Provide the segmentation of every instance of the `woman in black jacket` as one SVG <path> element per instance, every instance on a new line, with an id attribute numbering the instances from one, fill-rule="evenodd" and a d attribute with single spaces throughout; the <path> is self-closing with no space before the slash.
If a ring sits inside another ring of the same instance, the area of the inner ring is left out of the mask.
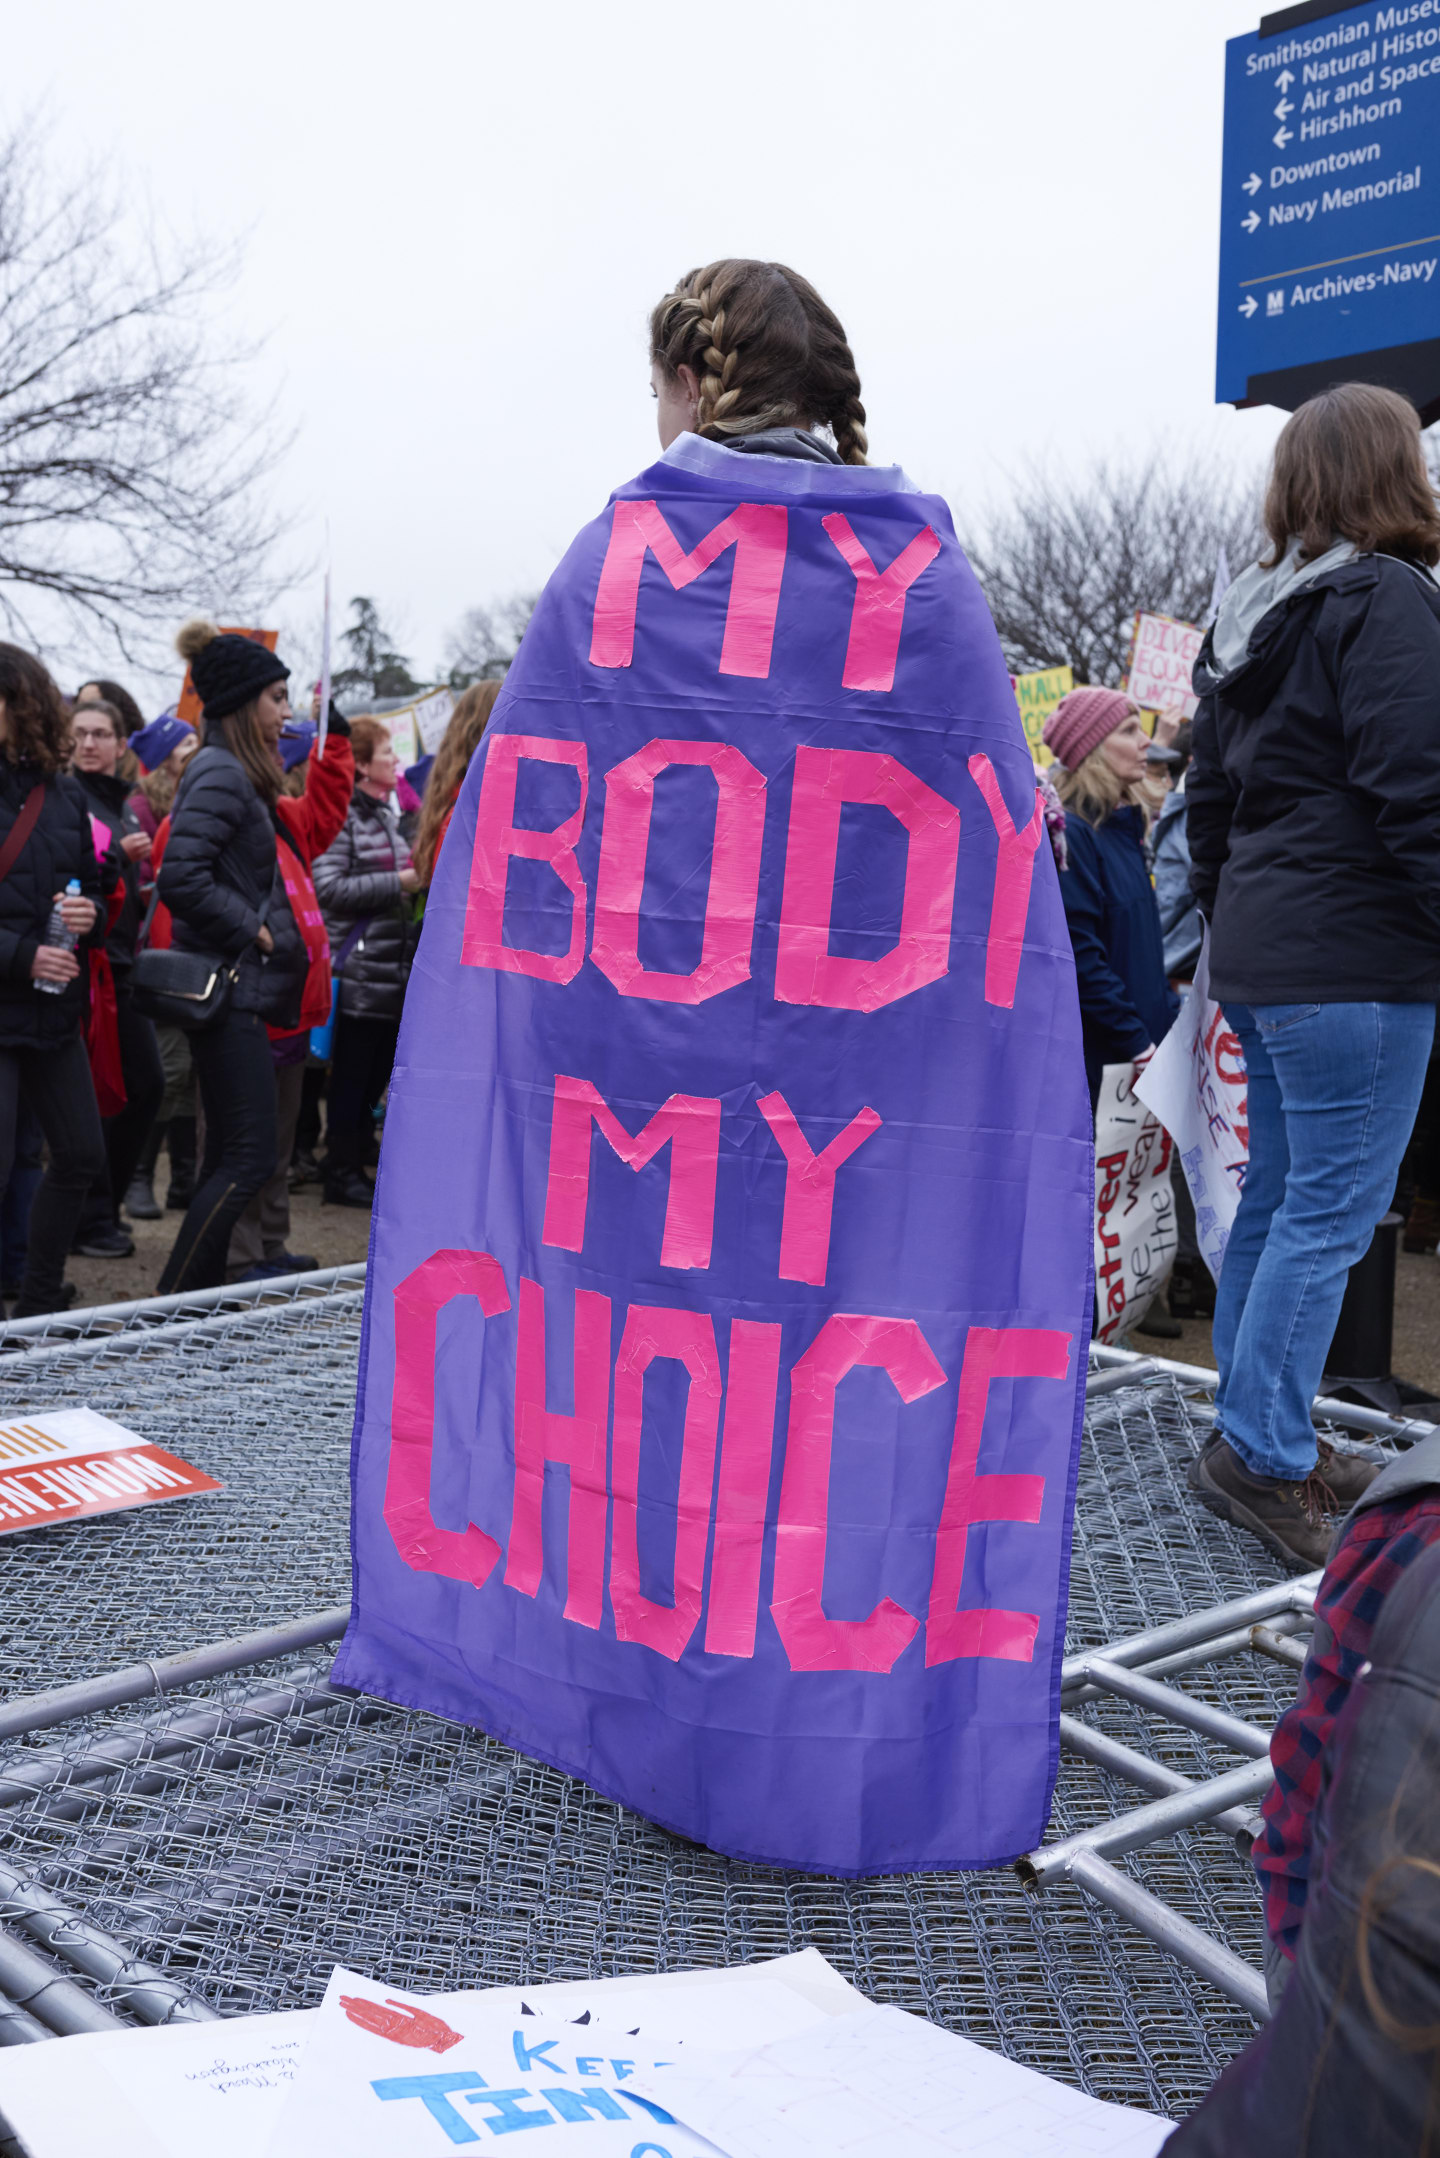
<path id="1" fill-rule="evenodd" d="M 1249 1165 L 1217 1292 L 1213 1339 L 1219 1368 L 1216 1431 L 1191 1473 L 1200 1499 L 1294 1565 L 1322 1565 L 1330 1539 L 1323 1516 L 1354 1501 L 1374 1469 L 1330 1454 L 1319 1464 L 1311 1415 L 1347 1280 L 1392 1199 L 1424 1083 L 1440 993 L 1440 593 L 1430 568 L 1440 557 L 1440 508 L 1426 471 L 1415 409 L 1393 392 L 1354 383 L 1323 393 L 1292 416 L 1278 442 L 1264 513 L 1272 552 L 1231 585 L 1197 663 L 1194 759 L 1186 785 L 1193 886 L 1212 933 L 1211 985 L 1244 1049 L 1248 1074 Z"/>
<path id="2" fill-rule="evenodd" d="M 89 1185 L 105 1170 L 105 1151 L 81 1024 L 86 1006 L 81 964 L 73 951 L 43 942 L 53 908 L 59 904 L 70 935 L 86 938 L 97 932 L 100 872 L 83 797 L 62 769 L 67 749 L 67 720 L 59 692 L 40 662 L 12 645 L 0 644 L 0 1015 L 0 1192 L 8 1180 L 15 1154 L 17 1120 L 24 1105 L 35 1111 L 49 1148 L 51 1164 L 33 1202 L 26 1272 L 15 1316 L 30 1316 L 61 1308 L 74 1297 L 63 1281 L 64 1266 Z M 78 880 L 80 897 L 64 897 L 69 882 Z"/>
<path id="3" fill-rule="evenodd" d="M 247 1204 L 275 1170 L 276 1092 L 267 1025 L 296 1026 L 308 959 L 278 871 L 275 808 L 283 776 L 275 745 L 291 711 L 286 685 L 290 670 L 259 642 L 199 621 L 186 625 L 176 642 L 203 702 L 203 742 L 185 769 L 171 814 L 171 831 L 158 878 L 160 898 L 173 915 L 175 947 L 223 960 L 236 976 L 226 1014 L 218 1024 L 192 1033 L 192 1050 L 206 1121 L 206 1144 L 197 1187 L 158 1286 L 161 1293 L 222 1284 L 231 1231 Z"/>
<path id="4" fill-rule="evenodd" d="M 149 841 L 128 801 L 133 785 L 117 771 L 127 741 L 122 713 L 107 701 L 92 697 L 76 705 L 71 722 L 73 772 L 93 821 L 111 834 L 106 877 L 110 920 L 104 946 L 113 975 L 121 1073 L 126 1097 L 124 1107 L 103 1119 L 109 1170 L 89 1195 L 75 1244 L 76 1252 L 86 1257 L 123 1258 L 134 1253 L 134 1241 L 122 1225 L 119 1211 L 165 1091 L 164 1073 L 154 1026 L 134 1005 L 129 984 L 142 917 L 139 863 L 149 850 Z"/>

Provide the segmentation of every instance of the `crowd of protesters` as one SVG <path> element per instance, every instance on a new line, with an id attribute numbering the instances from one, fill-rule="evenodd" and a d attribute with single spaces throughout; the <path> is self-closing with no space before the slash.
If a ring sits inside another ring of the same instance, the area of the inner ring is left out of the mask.
<path id="1" fill-rule="evenodd" d="M 65 1310 L 77 1293 L 64 1276 L 69 1255 L 122 1261 L 136 1252 L 131 1223 L 181 1216 L 157 1290 L 183 1291 L 313 1269 L 317 1261 L 289 1249 L 291 1179 L 314 1173 L 329 1205 L 369 1207 L 377 1136 L 424 899 L 457 796 L 498 691 L 492 682 L 463 693 L 438 756 L 407 781 L 381 719 L 348 720 L 332 702 L 321 749 L 317 696 L 306 720 L 291 710 L 288 667 L 264 642 L 192 621 L 177 640 L 201 708 L 196 726 L 170 712 L 149 723 L 122 684 L 92 679 L 67 698 L 36 656 L 0 643 L 0 1295 L 18 1318 Z M 168 1188 L 156 1191 L 162 1156 L 168 1151 Z M 421 866 L 412 861 L 406 829 L 416 833 Z"/>

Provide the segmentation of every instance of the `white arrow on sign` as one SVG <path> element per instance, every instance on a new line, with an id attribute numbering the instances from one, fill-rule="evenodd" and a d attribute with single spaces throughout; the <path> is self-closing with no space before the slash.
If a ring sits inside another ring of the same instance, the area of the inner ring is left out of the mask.
<path id="1" fill-rule="evenodd" d="M 1292 102 L 1282 97 L 1274 109 L 1275 116 L 1283 120 L 1295 109 Z"/>
<path id="2" fill-rule="evenodd" d="M 1251 294 L 1239 307 L 1238 311 L 1248 319 L 1258 310 L 1258 304 Z"/>
<path id="3" fill-rule="evenodd" d="M 1277 146 L 1283 148 L 1293 137 L 1292 131 L 1282 126 L 1274 135 L 1272 139 Z"/>
<path id="4" fill-rule="evenodd" d="M 1252 196 L 1259 190 L 1263 183 L 1260 175 L 1252 172 L 1246 181 L 1242 184 L 1243 190 Z"/>
<path id="5" fill-rule="evenodd" d="M 1256 212 L 1252 209 L 1245 219 L 1241 221 L 1243 229 L 1252 234 L 1260 225 L 1261 221 Z"/>
<path id="6" fill-rule="evenodd" d="M 1283 94 L 1292 85 L 1295 79 L 1291 71 L 1285 69 L 1277 78 L 1277 84 Z"/>

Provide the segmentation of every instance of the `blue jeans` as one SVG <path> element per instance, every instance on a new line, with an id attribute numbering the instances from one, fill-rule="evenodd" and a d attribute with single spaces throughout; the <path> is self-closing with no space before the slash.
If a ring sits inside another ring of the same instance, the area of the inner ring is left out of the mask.
<path id="1" fill-rule="evenodd" d="M 1245 1185 L 1217 1287 L 1213 1337 L 1218 1367 L 1217 1426 L 1254 1475 L 1300 1482 L 1314 1467 L 1318 1455 L 1310 1412 L 1335 1330 L 1350 1268 L 1368 1249 L 1376 1225 L 1389 1206 L 1419 1105 L 1435 1029 L 1435 1006 L 1424 1003 L 1335 1003 L 1225 1007 L 1227 1019 L 1240 1040 L 1247 1064 L 1250 1153 Z"/>

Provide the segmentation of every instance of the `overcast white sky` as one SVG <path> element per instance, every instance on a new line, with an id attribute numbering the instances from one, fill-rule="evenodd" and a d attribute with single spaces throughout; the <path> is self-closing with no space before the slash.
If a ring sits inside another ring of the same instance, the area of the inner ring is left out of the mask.
<path id="1" fill-rule="evenodd" d="M 809 275 L 846 322 L 862 376 L 873 453 L 948 496 L 958 520 L 1025 458 L 1174 443 L 1260 463 L 1282 416 L 1212 406 L 1224 39 L 1257 26 L 1259 0 L 751 0 L 688 9 L 651 0 L 250 0 L 242 11 L 183 0 L 49 0 L 6 12 L 0 121 L 44 106 L 61 166 L 111 157 L 174 223 L 247 238 L 237 317 L 270 337 L 255 388 L 275 388 L 298 437 L 276 485 L 296 517 L 295 554 L 319 561 L 329 520 L 337 594 L 373 593 L 423 672 L 464 608 L 543 581 L 578 526 L 655 453 L 643 336 L 648 307 L 682 270 L 727 252 L 779 257 Z M 318 640 L 318 573 L 280 611 L 300 643 Z"/>

